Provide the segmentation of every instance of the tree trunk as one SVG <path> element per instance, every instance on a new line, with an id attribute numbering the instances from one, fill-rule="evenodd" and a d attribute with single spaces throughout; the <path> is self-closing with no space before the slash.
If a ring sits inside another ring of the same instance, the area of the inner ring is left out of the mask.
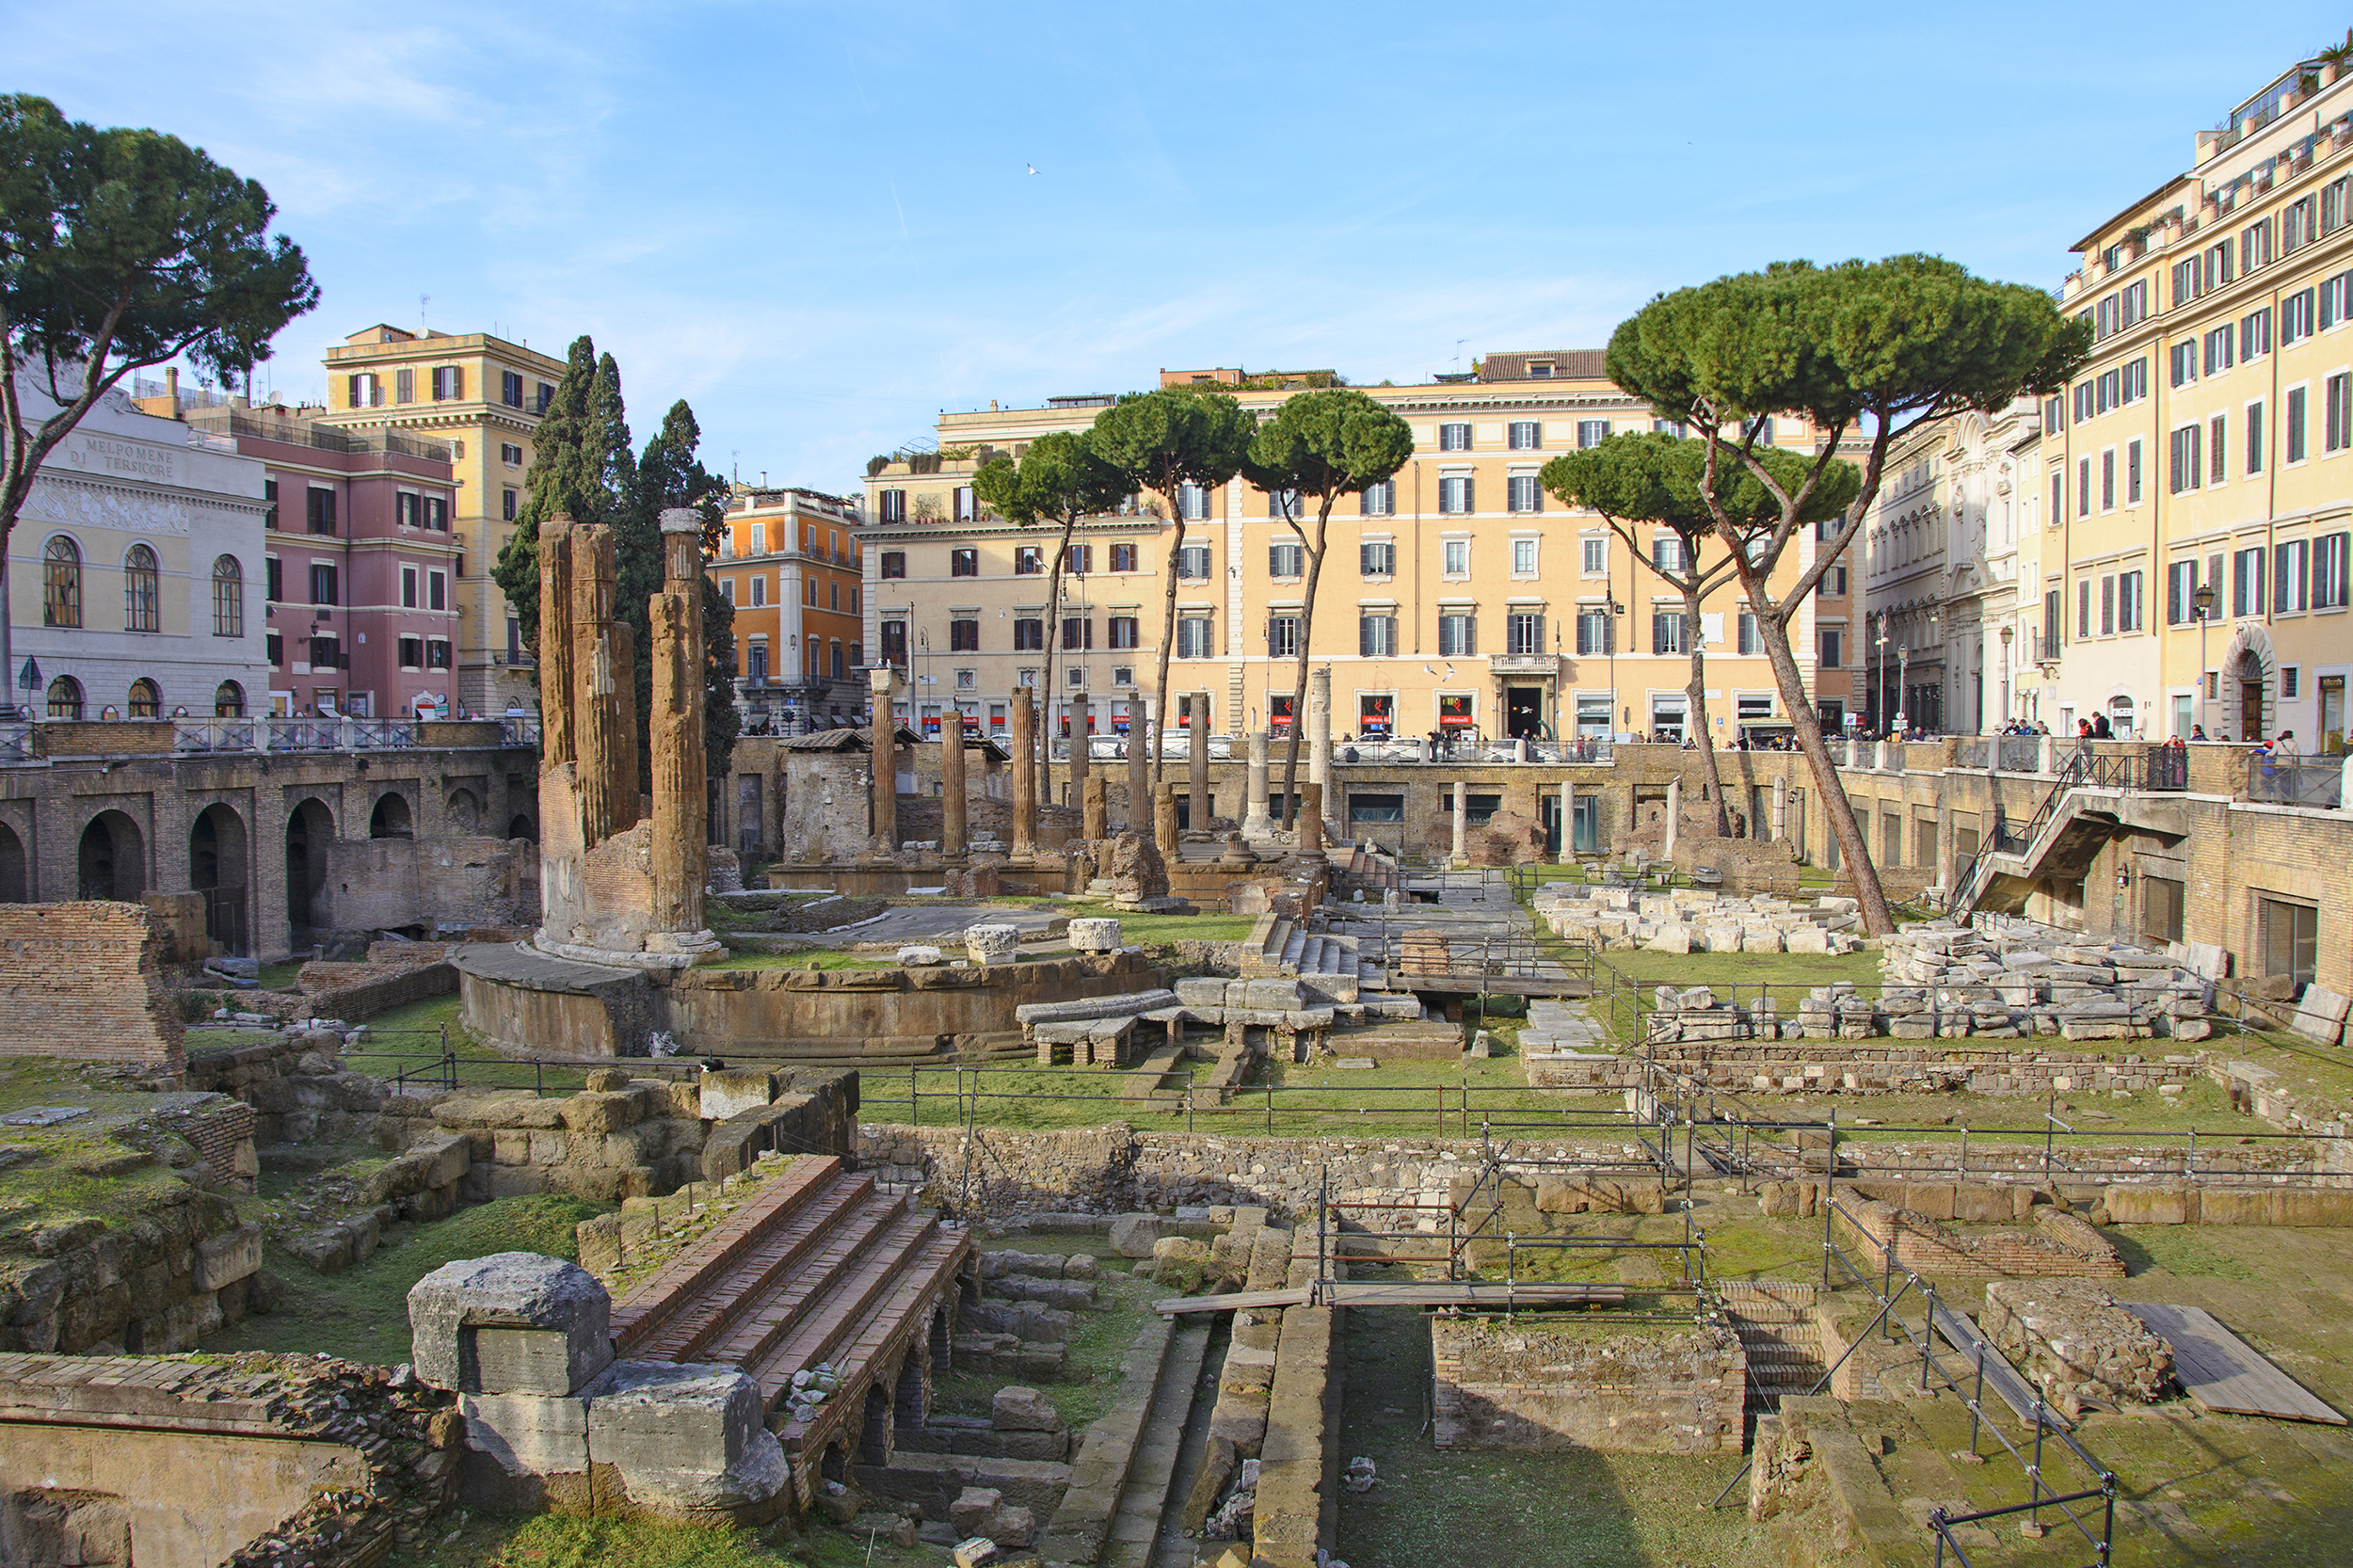
<path id="1" fill-rule="evenodd" d="M 1708 723 L 1705 697 L 1700 596 L 1695 585 L 1687 585 L 1684 590 L 1685 610 L 1690 637 L 1690 680 L 1687 689 L 1689 710 L 1696 731 L 1707 787 L 1715 802 L 1719 837 L 1731 838 L 1730 823 L 1716 750 L 1712 744 L 1712 731 Z"/>
<path id="2" fill-rule="evenodd" d="M 1894 933 L 1894 921 L 1864 835 L 1829 752 L 1792 653 L 1785 623 L 1779 616 L 1769 614 L 1757 578 L 1744 566 L 1741 571 L 1744 589 L 1757 616 L 1759 632 L 1801 748 L 1808 762 L 1828 823 L 1840 849 L 1841 864 L 1853 878 L 1861 920 L 1867 935 L 1885 936 Z"/>
<path id="3" fill-rule="evenodd" d="M 1332 496 L 1325 497 L 1320 512 L 1317 537 L 1311 548 L 1294 519 L 1290 522 L 1307 554 L 1305 602 L 1297 648 L 1297 667 L 1283 786 L 1284 803 L 1283 826 L 1288 831 L 1294 826 L 1296 813 L 1297 779 L 1308 681 L 1313 621 Z"/>
<path id="4" fill-rule="evenodd" d="M 1160 740 L 1169 719 L 1169 673 L 1174 643 L 1178 594 L 1177 568 L 1185 539 L 1185 522 L 1173 483 L 1169 491 L 1169 504 L 1175 533 L 1168 557 L 1163 630 L 1158 659 L 1155 733 L 1149 736 L 1153 783 L 1156 788 L 1161 780 L 1164 762 Z"/>

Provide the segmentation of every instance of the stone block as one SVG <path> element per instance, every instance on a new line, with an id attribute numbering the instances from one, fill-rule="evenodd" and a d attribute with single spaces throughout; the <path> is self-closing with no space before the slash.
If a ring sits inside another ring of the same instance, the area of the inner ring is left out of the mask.
<path id="1" fill-rule="evenodd" d="M 950 1505 L 949 1519 L 958 1535 L 968 1538 L 989 1534 L 1002 1502 L 1002 1493 L 994 1487 L 965 1486 Z"/>
<path id="2" fill-rule="evenodd" d="M 1642 944 L 1646 951 L 1681 954 L 1687 954 L 1692 951 L 1691 932 L 1688 927 L 1678 924 L 1666 924 L 1659 927 L 1657 933 Z"/>
<path id="3" fill-rule="evenodd" d="M 493 1460 L 508 1476 L 556 1476 L 584 1474 L 588 1467 L 586 1400 L 581 1397 L 514 1394 L 461 1394 L 457 1406 L 464 1419 L 466 1447 Z"/>
<path id="4" fill-rule="evenodd" d="M 608 1296 L 602 1285 L 577 1264 L 516 1251 L 446 1264 L 419 1281 L 408 1294 L 412 1334 L 411 1359 L 420 1379 L 435 1386 L 467 1393 L 568 1392 L 583 1387 L 611 1362 Z M 477 1352 L 483 1329 L 543 1331 L 562 1341 L 556 1349 L 495 1340 L 494 1375 L 527 1376 L 536 1386 L 519 1389 L 485 1380 Z"/>
<path id="5" fill-rule="evenodd" d="M 2334 1045 L 2344 1031 L 2349 1010 L 2353 1012 L 2353 1000 L 2315 984 L 2307 986 L 2290 1026 L 2292 1031 L 2300 1036 L 2324 1045 Z"/>
<path id="6" fill-rule="evenodd" d="M 1068 922 L 1067 938 L 1070 946 L 1078 952 L 1116 952 L 1122 944 L 1122 926 L 1118 919 L 1103 918 L 1074 918 Z"/>
<path id="7" fill-rule="evenodd" d="M 688 1513 L 730 1510 L 764 1501 L 786 1485 L 787 1463 L 777 1440 L 763 1425 L 760 1386 L 739 1368 L 717 1365 L 616 1362 L 587 1390 L 588 1448 L 599 1464 L 610 1463 L 619 1471 L 632 1503 Z"/>
<path id="8" fill-rule="evenodd" d="M 776 1090 L 776 1074 L 766 1069 L 739 1068 L 735 1069 L 706 1069 L 702 1072 L 697 1110 L 702 1120 L 724 1121 L 745 1111 L 762 1108 L 774 1101 Z"/>
<path id="9" fill-rule="evenodd" d="M 200 1291 L 216 1290 L 257 1273 L 262 1264 L 264 1234 L 259 1224 L 248 1224 L 234 1231 L 202 1240 L 197 1245 L 193 1285 Z"/>
<path id="10" fill-rule="evenodd" d="M 991 1403 L 991 1428 L 1000 1432 L 1062 1432 L 1067 1430 L 1064 1418 L 1050 1401 L 1035 1388 L 1009 1384 L 996 1391 Z"/>
<path id="11" fill-rule="evenodd" d="M 1168 1223 L 1159 1216 L 1146 1213 L 1131 1213 L 1117 1217 L 1111 1223 L 1110 1243 L 1123 1257 L 1146 1258 L 1153 1256 L 1155 1244 L 1170 1232 Z"/>
<path id="12" fill-rule="evenodd" d="M 1014 962 L 1018 954 L 1019 928 L 1006 924 L 977 924 L 967 929 L 964 934 L 968 957 L 976 964 L 989 965 Z"/>

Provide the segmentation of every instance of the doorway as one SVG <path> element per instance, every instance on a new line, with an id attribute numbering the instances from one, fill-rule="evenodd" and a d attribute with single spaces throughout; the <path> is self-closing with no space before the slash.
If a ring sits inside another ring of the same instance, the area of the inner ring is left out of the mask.
<path id="1" fill-rule="evenodd" d="M 145 889 L 143 836 L 136 822 L 119 810 L 100 812 L 87 826 L 79 842 L 78 860 L 80 897 L 85 900 L 136 902 Z"/>
<path id="2" fill-rule="evenodd" d="M 286 909 L 293 947 L 311 946 L 311 928 L 327 924 L 322 904 L 334 830 L 332 819 L 324 804 L 312 797 L 299 803 L 289 816 L 285 832 L 285 872 Z"/>
<path id="3" fill-rule="evenodd" d="M 1598 854 L 1602 851 L 1599 819 L 1599 797 L 1594 793 L 1581 792 L 1575 797 L 1571 827 L 1573 854 Z"/>
<path id="4" fill-rule="evenodd" d="M 2261 660 L 2253 648 L 2242 651 L 2237 663 L 2236 679 L 2238 683 L 2241 741 L 2260 744 L 2265 737 L 2265 673 Z"/>
<path id="5" fill-rule="evenodd" d="M 249 955 L 249 940 L 246 919 L 248 876 L 245 824 L 230 807 L 216 803 L 200 814 L 192 827 L 190 838 L 190 887 L 202 897 L 207 936 L 233 956 Z"/>
<path id="6" fill-rule="evenodd" d="M 1548 792 L 1539 796 L 1539 816 L 1544 835 L 1545 855 L 1556 858 L 1561 851 L 1562 826 L 1558 795 Z"/>
<path id="7" fill-rule="evenodd" d="M 1544 689 L 1540 687 L 1511 687 L 1506 690 L 1505 715 L 1505 736 L 1511 739 L 1539 739 L 1544 733 Z"/>

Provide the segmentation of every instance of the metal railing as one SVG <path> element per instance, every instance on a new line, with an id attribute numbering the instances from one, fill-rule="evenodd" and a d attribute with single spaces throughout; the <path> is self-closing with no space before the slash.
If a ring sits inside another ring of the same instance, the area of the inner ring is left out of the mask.
<path id="1" fill-rule="evenodd" d="M 2340 809 L 2345 805 L 2343 790 L 2345 759 L 2281 760 L 2259 753 L 2247 758 L 2245 776 L 2247 800 L 2317 809 Z"/>
<path id="2" fill-rule="evenodd" d="M 2041 760 L 2041 737 L 2029 735 L 2003 735 L 1995 739 L 1995 767 L 2002 773 L 2034 774 L 2040 771 Z"/>

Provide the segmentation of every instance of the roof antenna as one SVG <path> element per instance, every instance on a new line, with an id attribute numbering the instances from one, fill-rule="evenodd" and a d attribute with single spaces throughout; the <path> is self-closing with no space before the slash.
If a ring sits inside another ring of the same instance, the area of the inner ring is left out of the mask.
<path id="1" fill-rule="evenodd" d="M 1453 365 L 1455 371 L 1460 372 L 1461 356 L 1460 351 L 1464 344 L 1467 342 L 1467 338 L 1458 338 L 1456 342 Z"/>
<path id="2" fill-rule="evenodd" d="M 429 333 L 429 328 L 426 325 L 425 318 L 429 304 L 429 295 L 420 294 L 420 310 L 421 332 Z"/>

